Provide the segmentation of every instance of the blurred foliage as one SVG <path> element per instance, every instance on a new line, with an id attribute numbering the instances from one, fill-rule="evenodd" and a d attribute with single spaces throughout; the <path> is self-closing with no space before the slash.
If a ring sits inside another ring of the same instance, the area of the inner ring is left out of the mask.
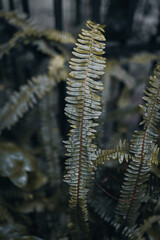
<path id="1" fill-rule="evenodd" d="M 56 239 L 63 240 L 76 239 L 79 233 L 73 234 L 73 223 L 68 211 L 68 190 L 62 180 L 63 176 L 66 171 L 64 165 L 64 149 L 62 143 L 63 137 L 66 133 L 68 128 L 67 122 L 64 127 L 66 132 L 61 129 L 61 113 L 65 110 L 59 105 L 62 98 L 61 85 L 67 78 L 69 69 L 68 64 L 71 54 L 71 49 L 75 40 L 71 34 L 49 29 L 41 30 L 29 19 L 25 15 L 14 12 L 0 12 L 0 28 L 1 32 L 0 43 L 0 74 L 1 78 L 0 89 L 0 128 L 1 132 L 0 155 L 0 239 L 9 240 L 37 240 L 44 239 L 51 240 Z M 126 168 L 130 163 L 129 140 L 134 129 L 142 130 L 141 126 L 137 127 L 140 120 L 143 110 L 137 105 L 142 103 L 143 90 L 147 87 L 148 77 L 151 73 L 156 62 L 159 58 L 159 52 L 143 52 L 135 52 L 117 59 L 108 59 L 106 67 L 106 72 L 102 79 L 104 86 L 102 98 L 102 113 L 97 130 L 95 142 L 98 146 L 95 179 L 92 183 L 87 198 L 89 217 L 90 239 L 114 240 L 147 239 L 159 239 L 160 193 L 159 189 L 160 179 L 160 172 L 159 165 L 151 165 L 151 173 L 147 183 L 147 191 L 139 211 L 139 216 L 136 220 L 136 224 L 131 229 L 127 224 L 123 226 L 115 221 L 115 212 Z M 150 150 L 155 153 L 154 157 L 157 161 L 158 147 Z M 144 40 L 149 38 L 155 32 L 154 28 L 151 33 L 146 34 Z M 134 25 L 135 35 L 137 30 L 138 25 Z M 160 140 L 159 134 L 157 143 L 159 146 Z M 154 12 L 157 4 L 153 4 Z M 146 28 L 147 21 L 143 26 Z M 121 165 L 117 159 L 121 160 Z M 160 130 L 158 125 L 158 134 Z"/>

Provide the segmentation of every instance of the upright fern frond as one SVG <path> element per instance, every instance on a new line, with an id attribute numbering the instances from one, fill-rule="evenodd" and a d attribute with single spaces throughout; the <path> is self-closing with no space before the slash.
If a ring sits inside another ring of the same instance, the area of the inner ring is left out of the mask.
<path id="1" fill-rule="evenodd" d="M 134 226 L 138 215 L 138 211 L 142 202 L 145 201 L 146 187 L 151 168 L 151 163 L 158 163 L 157 158 L 159 150 L 156 144 L 157 132 L 157 124 L 160 119 L 160 112 L 159 114 L 160 106 L 160 64 L 158 64 L 154 72 L 154 77 L 150 77 L 149 85 L 147 93 L 145 92 L 146 96 L 143 98 L 146 102 L 145 106 L 141 106 L 143 113 L 143 120 L 140 124 L 144 124 L 144 131 L 136 131 L 131 142 L 130 152 L 133 154 L 132 161 L 129 163 L 128 168 L 125 174 L 125 180 L 123 184 L 119 201 L 117 208 L 117 212 L 119 216 L 116 217 L 121 221 L 123 218 L 128 226 Z"/>
<path id="2" fill-rule="evenodd" d="M 69 157 L 66 161 L 67 176 L 65 176 L 65 180 L 70 186 L 69 191 L 71 196 L 70 199 L 70 206 L 78 217 L 80 218 L 79 214 L 81 212 L 82 220 L 87 221 L 88 217 L 87 213 L 86 196 L 88 190 L 88 186 L 93 174 L 92 170 L 96 157 L 95 150 L 96 152 L 96 146 L 92 144 L 92 141 L 95 137 L 94 133 L 97 131 L 93 127 L 99 125 L 92 120 L 99 118 L 101 111 L 100 96 L 96 94 L 103 90 L 103 84 L 99 81 L 97 81 L 104 72 L 102 71 L 105 67 L 105 58 L 100 56 L 105 52 L 103 51 L 105 44 L 101 42 L 106 40 L 102 32 L 104 32 L 103 26 L 87 21 L 86 25 L 90 30 L 82 30 L 82 34 L 79 34 L 79 38 L 73 53 L 78 58 L 72 58 L 70 64 L 72 70 L 67 82 L 68 95 L 66 98 L 67 103 L 65 108 L 65 112 L 72 129 L 70 130 L 68 142 L 66 140 L 67 156 Z"/>

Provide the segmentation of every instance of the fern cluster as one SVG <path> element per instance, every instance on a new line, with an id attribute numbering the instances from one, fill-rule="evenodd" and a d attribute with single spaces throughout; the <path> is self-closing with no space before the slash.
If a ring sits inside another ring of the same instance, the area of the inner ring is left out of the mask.
<path id="1" fill-rule="evenodd" d="M 106 162 L 112 159 L 118 159 L 121 164 L 124 160 L 128 162 L 128 167 L 125 174 L 124 181 L 120 195 L 119 202 L 116 208 L 115 217 L 114 221 L 112 217 L 112 223 L 116 228 L 123 227 L 123 234 L 132 237 L 137 236 L 137 233 L 132 233 L 136 226 L 136 222 L 138 215 L 138 211 L 142 202 L 147 202 L 147 184 L 151 171 L 152 164 L 158 164 L 158 155 L 159 149 L 156 143 L 157 139 L 157 126 L 160 116 L 159 112 L 160 108 L 160 86 L 159 84 L 160 68 L 158 64 L 153 75 L 150 79 L 148 90 L 145 97 L 146 103 L 142 108 L 144 120 L 140 123 L 144 125 L 144 130 L 139 131 L 135 131 L 130 144 L 126 141 L 120 141 L 118 146 L 114 149 L 96 151 L 96 146 L 92 144 L 92 140 L 95 136 L 92 127 L 96 126 L 92 120 L 97 118 L 101 115 L 100 101 L 99 97 L 95 93 L 103 88 L 98 84 L 95 85 L 91 78 L 95 78 L 101 75 L 105 63 L 102 57 L 97 58 L 97 56 L 103 53 L 102 43 L 98 46 L 97 41 L 96 44 L 100 51 L 94 50 L 92 54 L 92 41 L 104 40 L 98 36 L 92 40 L 92 32 L 88 32 L 83 29 L 78 40 L 77 47 L 73 53 L 78 58 L 73 58 L 70 63 L 70 67 L 75 71 L 70 72 L 70 77 L 67 82 L 68 95 L 66 99 L 67 103 L 65 108 L 66 114 L 69 118 L 69 122 L 72 128 L 69 134 L 69 140 L 65 142 L 68 153 L 66 155 L 69 157 L 66 162 L 67 175 L 65 175 L 65 181 L 70 185 L 69 189 L 70 195 L 70 206 L 76 217 L 73 219 L 78 218 L 78 224 L 82 221 L 87 221 L 87 212 L 86 195 L 88 191 L 88 186 L 93 174 L 93 170 L 97 169 L 97 166 Z M 93 32 L 95 24 L 87 21 L 87 25 Z M 96 60 L 91 56 L 96 54 Z M 103 31 L 102 27 L 97 30 Z M 90 60 L 91 62 L 91 71 L 90 68 Z"/>
<path id="2" fill-rule="evenodd" d="M 154 76 L 150 78 L 148 90 L 144 99 L 146 102 L 145 106 L 141 105 L 143 112 L 143 116 L 144 120 L 140 123 L 144 125 L 144 130 L 136 132 L 133 136 L 134 137 L 131 142 L 131 146 L 130 151 L 133 154 L 132 159 L 128 166 L 127 170 L 125 174 L 125 180 L 123 184 L 120 197 L 120 201 L 117 207 L 117 214 L 123 216 L 124 221 L 129 225 L 134 226 L 136 221 L 139 208 L 141 203 L 146 200 L 146 191 L 147 183 L 151 169 L 151 163 L 158 164 L 158 155 L 159 149 L 156 144 L 157 138 L 158 137 L 157 130 L 157 123 L 159 122 L 160 116 L 159 112 L 160 108 L 160 67 L 158 64 L 154 72 Z M 130 199 L 130 201 L 126 200 Z"/>

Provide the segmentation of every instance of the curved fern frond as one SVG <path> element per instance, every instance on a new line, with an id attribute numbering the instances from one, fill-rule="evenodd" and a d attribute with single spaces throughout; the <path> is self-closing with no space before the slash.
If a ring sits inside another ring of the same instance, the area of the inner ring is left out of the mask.
<path id="1" fill-rule="evenodd" d="M 10 99 L 6 104 L 1 110 L 0 117 L 0 132 L 5 128 L 9 128 L 17 122 L 19 118 L 23 116 L 29 109 L 33 107 L 33 105 L 37 103 L 37 99 L 41 99 L 46 93 L 51 91 L 53 87 L 55 87 L 60 80 L 64 80 L 64 77 L 69 75 L 68 74 L 67 72 L 64 68 L 64 59 L 60 54 L 51 59 L 49 63 L 48 75 L 40 75 L 36 77 L 33 77 L 31 81 L 29 79 L 28 84 L 21 86 L 19 92 L 14 92 Z"/>
<path id="2" fill-rule="evenodd" d="M 154 72 L 154 77 L 150 77 L 149 85 L 147 93 L 145 92 L 146 96 L 143 98 L 146 102 L 145 106 L 141 106 L 143 111 L 143 120 L 141 124 L 144 124 L 144 131 L 135 131 L 134 137 L 131 142 L 131 146 L 130 151 L 133 155 L 132 159 L 125 174 L 125 179 L 122 188 L 119 201 L 117 208 L 117 220 L 122 222 L 122 219 L 124 219 L 126 225 L 134 226 L 138 215 L 138 211 L 142 202 L 145 200 L 147 181 L 150 174 L 151 167 L 151 163 L 158 163 L 157 157 L 159 149 L 156 144 L 157 135 L 157 124 L 160 119 L 160 112 L 159 114 L 160 106 L 160 64 L 158 64 Z"/>
<path id="3" fill-rule="evenodd" d="M 126 85 L 128 89 L 133 89 L 135 85 L 135 81 L 133 77 L 134 76 L 129 75 L 125 69 L 121 66 L 121 62 L 116 61 L 116 60 L 113 59 L 107 62 L 109 63 L 106 66 L 106 72 L 103 78 L 106 79 L 103 81 L 108 81 L 112 79 L 110 78 L 114 78 L 121 81 Z"/>
<path id="4" fill-rule="evenodd" d="M 17 11 L 9 11 L 11 12 L 0 11 L 0 18 L 3 18 L 15 27 L 16 27 L 25 32 L 27 32 L 26 30 L 30 31 L 30 35 L 39 36 L 39 38 L 45 37 L 48 41 L 56 41 L 64 44 L 71 43 L 75 43 L 75 40 L 73 36 L 69 33 L 64 32 L 52 29 L 39 30 L 36 26 L 31 19 L 28 19 L 26 14 L 22 13 L 18 13 Z"/>
<path id="5" fill-rule="evenodd" d="M 105 67 L 105 58 L 100 56 L 105 52 L 103 51 L 105 44 L 101 42 L 106 40 L 102 32 L 104 32 L 103 26 L 87 20 L 86 24 L 89 30 L 82 30 L 82 34 L 79 34 L 79 38 L 73 53 L 77 57 L 71 59 L 70 66 L 73 71 L 71 71 L 70 76 L 67 80 L 68 95 L 66 98 L 67 103 L 65 108 L 65 112 L 72 129 L 70 130 L 68 142 L 66 140 L 67 156 L 69 157 L 66 161 L 67 176 L 65 174 L 65 182 L 69 183 L 70 201 L 70 206 L 75 213 L 75 217 L 87 221 L 88 217 L 86 199 L 86 195 L 88 191 L 88 185 L 91 179 L 92 179 L 94 162 L 96 161 L 96 146 L 91 142 L 95 137 L 96 130 L 94 129 L 98 124 L 92 121 L 98 119 L 101 113 L 101 108 L 99 92 L 102 92 L 103 86 L 101 82 L 96 80 L 104 73 L 103 70 Z"/>
<path id="6" fill-rule="evenodd" d="M 12 38 L 6 43 L 0 45 L 0 58 L 1 58 L 5 55 L 9 54 L 12 49 L 17 47 L 22 43 L 27 44 L 31 43 L 32 45 L 36 46 L 38 50 L 42 52 L 44 54 L 49 55 L 47 56 L 52 57 L 54 56 L 54 52 L 52 48 L 42 39 L 39 39 L 39 37 L 35 39 L 34 37 L 34 40 L 32 35 L 33 31 L 35 36 L 36 35 L 35 30 L 31 29 L 28 29 L 24 31 L 20 31 L 14 34 Z"/>
<path id="7" fill-rule="evenodd" d="M 35 25 L 31 19 L 28 19 L 26 14 L 24 13 L 19 13 L 16 11 L 4 12 L 6 11 L 0 11 L 0 18 L 4 18 L 8 23 L 15 27 L 25 30 L 32 27 L 33 28 L 35 28 Z"/>
<path id="8" fill-rule="evenodd" d="M 0 11 L 0 18 L 4 18 L 10 24 L 18 28 L 18 30 L 8 42 L 0 45 L 0 58 L 2 58 L 4 54 L 9 54 L 12 49 L 18 47 L 20 43 L 27 44 L 31 44 L 37 47 L 38 50 L 52 58 L 55 54 L 55 49 L 54 51 L 53 46 L 57 47 L 58 49 L 64 53 L 64 55 L 68 55 L 68 53 L 64 47 L 61 45 L 66 44 L 76 43 L 74 38 L 71 34 L 64 32 L 52 29 L 42 30 L 37 29 L 36 25 L 33 24 L 31 20 L 27 19 L 26 15 L 24 14 L 19 14 L 16 12 L 6 12 Z"/>
<path id="9" fill-rule="evenodd" d="M 144 64 L 155 61 L 158 61 L 159 57 L 159 56 L 154 53 L 154 54 L 150 52 L 139 52 L 141 53 L 137 53 L 128 58 L 123 59 L 122 62 L 122 63 L 129 62 L 139 64 Z"/>
<path id="10" fill-rule="evenodd" d="M 131 154 L 129 152 L 129 146 L 128 141 L 124 140 L 123 142 L 120 140 L 118 145 L 117 145 L 115 149 L 103 150 L 101 150 L 101 149 L 96 152 L 97 157 L 95 166 L 97 167 L 98 165 L 103 164 L 107 161 L 111 160 L 112 159 L 118 159 L 121 164 L 124 160 L 128 162 L 128 160 L 131 156 Z"/>
<path id="11" fill-rule="evenodd" d="M 67 78 L 69 73 L 68 72 L 65 68 L 64 65 L 65 67 L 65 59 L 62 54 L 57 54 L 56 56 L 50 59 L 48 67 L 48 75 L 50 79 L 56 79 L 57 83 L 58 83 L 63 80 L 67 80 L 65 79 Z"/>
<path id="12" fill-rule="evenodd" d="M 9 54 L 12 49 L 16 47 L 21 43 L 26 44 L 31 44 L 37 47 L 38 50 L 47 55 L 51 57 L 53 57 L 55 55 L 55 51 L 53 49 L 50 44 L 52 44 L 56 46 L 61 50 L 64 52 L 66 52 L 63 47 L 59 45 L 61 44 L 74 43 L 75 41 L 73 37 L 69 33 L 61 32 L 57 30 L 45 30 L 43 31 L 37 30 L 33 28 L 29 28 L 24 31 L 20 31 L 14 34 L 13 36 L 8 42 L 1 45 L 0 46 L 0 57 L 3 57 L 3 55 L 8 54 Z"/>
<path id="13" fill-rule="evenodd" d="M 75 39 L 71 34 L 66 32 L 60 31 L 53 29 L 46 29 L 46 30 L 39 32 L 43 35 L 41 36 L 45 38 L 49 41 L 52 42 L 59 42 L 63 44 L 68 44 L 71 43 L 69 44 L 73 43 L 71 44 L 75 43 Z"/>
<path id="14" fill-rule="evenodd" d="M 21 86 L 19 92 L 16 91 L 11 97 L 8 103 L 1 109 L 0 118 L 0 132 L 5 128 L 9 128 L 17 122 L 20 117 L 21 117 L 37 102 L 37 98 L 41 99 L 46 93 L 50 91 L 52 87 L 56 86 L 56 82 L 54 79 L 50 80 L 47 75 L 40 75 L 36 77 L 34 77 L 28 81 L 28 84 Z"/>

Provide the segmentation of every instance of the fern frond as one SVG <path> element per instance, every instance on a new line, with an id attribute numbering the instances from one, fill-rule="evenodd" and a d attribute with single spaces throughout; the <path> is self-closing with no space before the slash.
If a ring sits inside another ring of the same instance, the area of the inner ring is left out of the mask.
<path id="1" fill-rule="evenodd" d="M 32 35 L 33 31 L 35 36 L 36 34 L 35 30 L 31 29 L 26 29 L 28 30 L 16 32 L 10 40 L 6 43 L 0 45 L 0 58 L 1 58 L 5 55 L 9 54 L 11 51 L 13 49 L 17 47 L 22 43 L 27 44 L 31 43 L 32 45 L 36 46 L 38 50 L 42 52 L 44 54 L 49 55 L 47 56 L 52 57 L 54 56 L 54 52 L 52 48 L 42 39 L 39 38 L 39 37 L 35 39 L 34 37 L 34 40 Z"/>
<path id="2" fill-rule="evenodd" d="M 54 41 L 59 42 L 65 44 L 71 43 L 75 43 L 75 40 L 73 36 L 69 33 L 64 32 L 52 29 L 39 30 L 36 26 L 31 19 L 28 19 L 26 14 L 22 13 L 18 13 L 17 11 L 9 11 L 11 12 L 0 11 L 0 18 L 3 18 L 15 27 L 19 28 L 19 29 L 27 32 L 26 30 L 30 31 L 30 36 L 31 34 L 40 38 L 44 37 L 49 41 Z"/>
<path id="3" fill-rule="evenodd" d="M 16 11 L 4 12 L 6 11 L 0 11 L 0 18 L 4 18 L 7 22 L 13 26 L 18 28 L 21 29 L 25 30 L 32 27 L 33 28 L 35 28 L 35 25 L 31 19 L 28 19 L 26 14 L 24 13 L 19 13 Z"/>
<path id="4" fill-rule="evenodd" d="M 42 36 L 48 40 L 48 41 L 53 42 L 59 42 L 63 44 L 69 44 L 73 43 L 71 44 L 75 43 L 75 39 L 71 34 L 66 32 L 60 31 L 53 29 L 47 29 L 43 31 L 41 31 Z"/>
<path id="5" fill-rule="evenodd" d="M 55 52 L 53 49 L 50 44 L 52 44 L 57 47 L 64 52 L 65 52 L 64 48 L 59 44 L 73 43 L 75 42 L 74 38 L 69 33 L 61 32 L 57 30 L 48 30 L 42 31 L 31 28 L 28 28 L 27 30 L 21 31 L 16 32 L 13 36 L 8 42 L 1 45 L 0 46 L 0 57 L 2 58 L 4 54 L 9 54 L 12 49 L 17 47 L 20 43 L 27 44 L 31 44 L 37 47 L 38 50 L 47 55 L 51 57 L 55 56 Z"/>
<path id="6" fill-rule="evenodd" d="M 158 61 L 159 57 L 158 55 L 148 52 L 141 52 L 139 53 L 137 55 L 137 53 L 130 57 L 122 60 L 122 64 L 124 62 L 129 62 L 139 64 L 144 64 L 155 61 Z"/>
<path id="7" fill-rule="evenodd" d="M 0 57 L 2 58 L 4 54 L 9 54 L 12 49 L 17 47 L 20 43 L 27 44 L 31 44 L 37 47 L 38 50 L 52 58 L 55 54 L 55 51 L 53 50 L 52 45 L 56 47 L 66 55 L 68 53 L 64 47 L 61 45 L 71 43 L 75 43 L 75 39 L 74 38 L 71 34 L 64 32 L 52 29 L 42 30 L 37 29 L 37 27 L 30 21 L 32 20 L 28 20 L 25 14 L 18 14 L 16 11 L 12 12 L 6 12 L 0 11 L 0 18 L 4 18 L 7 21 L 12 25 L 18 28 L 18 30 L 8 42 L 1 45 L 0 46 Z"/>
<path id="8" fill-rule="evenodd" d="M 50 59 L 48 67 L 48 75 L 50 79 L 56 79 L 57 83 L 58 83 L 62 80 L 66 80 L 68 76 L 69 73 L 68 72 L 65 68 L 64 65 L 65 67 L 65 59 L 62 54 L 57 54 L 56 56 Z M 55 67 L 56 65 L 56 69 Z"/>
<path id="9" fill-rule="evenodd" d="M 113 59 L 109 61 L 108 62 L 106 66 L 106 73 L 103 78 L 107 80 L 103 80 L 106 81 L 107 81 L 111 79 L 112 78 L 114 78 L 123 82 L 128 88 L 129 89 L 133 89 L 135 85 L 135 81 L 133 76 L 129 75 L 125 69 L 121 66 L 121 62 L 116 61 L 116 60 Z"/>
<path id="10" fill-rule="evenodd" d="M 48 75 L 40 75 L 36 77 L 33 77 L 32 80 L 28 80 L 28 84 L 21 86 L 19 92 L 14 92 L 10 99 L 2 109 L 0 115 L 0 132 L 5 128 L 9 128 L 17 122 L 20 117 L 21 117 L 31 108 L 37 103 L 37 99 L 41 99 L 46 93 L 51 91 L 57 84 L 60 80 L 64 80 L 64 77 L 69 75 L 68 74 L 67 72 L 64 68 L 64 64 L 65 62 L 63 57 L 59 54 L 52 58 L 51 59 L 49 63 Z"/>
<path id="11" fill-rule="evenodd" d="M 96 152 L 97 157 L 95 166 L 97 167 L 98 165 L 103 164 L 107 161 L 111 160 L 112 159 L 118 159 L 121 164 L 124 160 L 128 162 L 129 157 L 131 157 L 131 154 L 129 152 L 129 146 L 128 141 L 124 140 L 123 142 L 120 140 L 118 145 L 117 145 L 115 149 L 103 150 L 101 150 L 101 149 Z"/>
<path id="12" fill-rule="evenodd" d="M 50 80 L 47 75 L 40 75 L 36 77 L 34 77 L 28 81 L 28 84 L 21 86 L 19 92 L 14 92 L 10 99 L 6 104 L 1 110 L 0 117 L 0 132 L 5 128 L 9 128 L 17 122 L 19 118 L 23 116 L 29 109 L 33 107 L 33 105 L 37 103 L 37 98 L 39 98 L 40 99 L 56 85 L 56 81 L 54 79 Z"/>
<path id="13" fill-rule="evenodd" d="M 130 151 L 133 155 L 132 159 L 125 174 L 125 179 L 122 188 L 119 201 L 117 208 L 117 214 L 120 216 L 117 216 L 118 221 L 122 221 L 123 218 L 126 224 L 132 226 L 134 225 L 138 215 L 138 211 L 142 202 L 145 200 L 147 181 L 150 174 L 151 166 L 152 163 L 157 163 L 157 157 L 159 149 L 156 144 L 157 134 L 157 123 L 159 122 L 160 116 L 159 109 L 160 111 L 160 64 L 158 64 L 154 72 L 154 77 L 150 77 L 149 85 L 147 93 L 145 92 L 146 96 L 143 98 L 146 102 L 145 106 L 141 106 L 143 111 L 143 120 L 141 124 L 145 126 L 143 131 L 135 131 L 131 144 Z"/>
<path id="14" fill-rule="evenodd" d="M 77 214 L 83 215 L 82 217 L 85 222 L 88 218 L 87 210 L 86 197 L 88 190 L 88 185 L 92 178 L 93 172 L 93 165 L 96 160 L 96 146 L 92 144 L 92 141 L 95 137 L 95 129 L 92 129 L 99 124 L 93 122 L 93 119 L 97 119 L 101 113 L 100 97 L 97 95 L 102 91 L 103 87 L 101 82 L 97 81 L 104 72 L 102 71 L 105 67 L 105 58 L 100 56 L 105 52 L 103 51 L 105 44 L 101 42 L 106 40 L 102 33 L 104 31 L 101 25 L 87 21 L 86 25 L 90 30 L 82 30 L 82 34 L 79 34 L 79 38 L 73 53 L 77 57 L 71 59 L 70 66 L 73 70 L 70 74 L 70 77 L 67 81 L 68 96 L 66 98 L 67 103 L 65 108 L 65 112 L 72 129 L 70 130 L 68 142 L 66 140 L 67 156 L 69 157 L 66 161 L 67 176 L 65 174 L 65 181 L 70 185 L 69 191 L 71 196 L 70 199 L 70 206 L 73 210 L 78 218 L 80 219 Z"/>

